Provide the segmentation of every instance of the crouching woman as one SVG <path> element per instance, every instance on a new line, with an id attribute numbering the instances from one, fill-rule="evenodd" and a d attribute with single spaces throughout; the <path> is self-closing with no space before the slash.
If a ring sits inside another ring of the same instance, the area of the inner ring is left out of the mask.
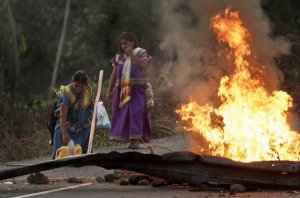
<path id="1" fill-rule="evenodd" d="M 56 151 L 62 146 L 68 144 L 70 140 L 73 140 L 74 144 L 77 145 L 79 144 L 82 148 L 82 153 L 86 153 L 88 148 L 89 139 L 91 124 L 90 126 L 90 121 L 92 117 L 93 102 L 92 95 L 92 89 L 88 81 L 88 77 L 85 71 L 78 71 L 73 74 L 71 84 L 64 86 L 60 86 L 60 97 L 61 95 L 59 106 L 55 113 L 61 117 L 57 121 L 54 134 L 53 146 L 52 159 L 55 159 Z"/>

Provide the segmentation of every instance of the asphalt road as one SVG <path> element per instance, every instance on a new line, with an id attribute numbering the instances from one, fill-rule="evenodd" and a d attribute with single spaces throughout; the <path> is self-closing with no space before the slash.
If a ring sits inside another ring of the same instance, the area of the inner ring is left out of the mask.
<path id="1" fill-rule="evenodd" d="M 227 192 L 217 191 L 200 191 L 194 190 L 190 187 L 176 186 L 167 186 L 155 188 L 150 186 L 121 186 L 117 184 L 103 183 L 101 184 L 93 182 L 89 182 L 81 184 L 69 184 L 49 185 L 41 187 L 36 185 L 27 185 L 27 187 L 24 186 L 19 189 L 8 189 L 4 191 L 2 189 L 0 192 L 0 197 L 5 198 L 9 197 L 16 198 L 35 197 L 52 198 L 52 197 L 59 198 L 64 198 L 68 197 L 77 198 L 83 197 L 94 198 L 109 198 L 113 197 L 132 198 L 153 198 L 157 197 L 162 198 L 197 198 L 202 197 L 206 198 L 217 197 L 244 197 L 267 198 L 299 197 L 300 195 L 292 192 L 286 191 L 275 191 L 253 192 L 248 192 L 231 195 Z"/>

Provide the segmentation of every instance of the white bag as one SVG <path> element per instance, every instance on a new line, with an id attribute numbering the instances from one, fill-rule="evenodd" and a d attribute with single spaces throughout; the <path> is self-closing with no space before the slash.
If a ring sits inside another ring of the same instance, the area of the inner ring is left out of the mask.
<path id="1" fill-rule="evenodd" d="M 110 130 L 111 128 L 111 123 L 109 119 L 108 115 L 102 101 L 99 101 L 97 104 L 97 119 L 96 128 L 99 129 L 103 129 Z"/>
<path id="2" fill-rule="evenodd" d="M 97 120 L 101 120 L 104 115 L 105 110 L 106 111 L 102 101 L 99 101 L 97 104 L 97 110 L 96 114 L 97 116 Z"/>

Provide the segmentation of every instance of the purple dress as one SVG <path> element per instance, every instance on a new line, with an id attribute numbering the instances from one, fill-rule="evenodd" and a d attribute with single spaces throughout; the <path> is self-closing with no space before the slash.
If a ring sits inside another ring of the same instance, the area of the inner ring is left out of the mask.
<path id="1" fill-rule="evenodd" d="M 151 132 L 150 113 L 146 111 L 145 85 L 147 81 L 145 70 L 136 65 L 132 63 L 130 77 L 130 86 L 131 96 L 130 101 L 124 104 L 121 108 L 119 107 L 121 88 L 120 84 L 122 76 L 122 69 L 124 65 L 126 59 L 126 55 L 118 53 L 112 61 L 112 65 L 115 69 L 116 75 L 116 82 L 114 90 L 112 105 L 112 126 L 110 134 L 110 140 L 125 141 L 136 139 L 141 139 L 144 141 L 149 142 L 151 138 Z M 137 55 L 141 60 L 150 61 L 152 58 L 146 52 Z"/>

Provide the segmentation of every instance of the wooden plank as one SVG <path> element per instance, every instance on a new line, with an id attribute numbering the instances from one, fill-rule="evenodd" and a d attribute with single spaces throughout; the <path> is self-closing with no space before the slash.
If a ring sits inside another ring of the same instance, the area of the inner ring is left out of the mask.
<path id="1" fill-rule="evenodd" d="M 89 141 L 87 153 L 90 154 L 92 149 L 93 140 L 96 124 L 96 116 L 97 104 L 100 98 L 102 85 L 103 73 L 104 73 L 102 69 L 101 71 L 100 69 L 98 81 L 98 86 L 97 93 L 94 104 L 93 114 L 91 126 Z"/>

